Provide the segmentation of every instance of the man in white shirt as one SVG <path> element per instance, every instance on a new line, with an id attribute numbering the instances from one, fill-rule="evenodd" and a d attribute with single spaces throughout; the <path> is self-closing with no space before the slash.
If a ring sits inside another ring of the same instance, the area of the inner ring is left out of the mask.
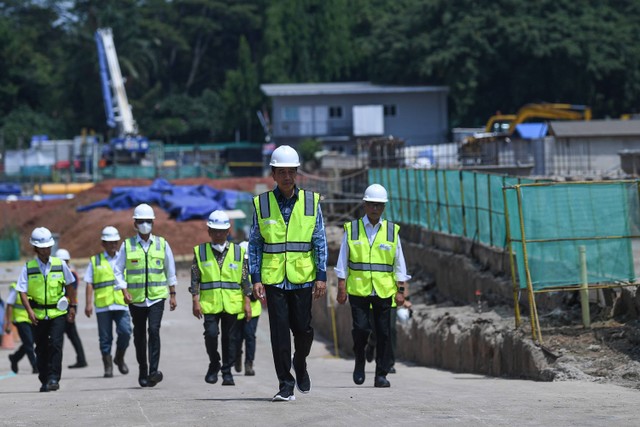
<path id="1" fill-rule="evenodd" d="M 381 218 L 388 200 L 386 189 L 378 184 L 372 184 L 366 190 L 363 198 L 365 214 L 361 219 L 352 221 L 344 225 L 345 230 L 335 271 L 338 278 L 338 288 L 337 303 L 345 304 L 348 295 L 352 311 L 355 364 L 353 379 L 356 384 L 363 384 L 365 379 L 365 348 L 371 329 L 375 328 L 377 339 L 374 387 L 391 387 L 386 377 L 391 367 L 392 353 L 390 334 L 390 316 L 393 299 L 398 306 L 402 306 L 407 294 L 406 281 L 412 278 L 407 273 L 399 235 L 399 226 Z M 369 309 L 373 311 L 373 326 L 369 320 Z"/>
<path id="2" fill-rule="evenodd" d="M 177 307 L 175 287 L 177 283 L 174 258 L 171 248 L 164 238 L 151 234 L 155 213 L 149 204 L 140 204 L 135 208 L 133 218 L 137 236 L 125 239 L 115 260 L 114 271 L 118 287 L 124 289 L 125 302 L 128 302 L 133 324 L 134 343 L 139 370 L 138 382 L 141 387 L 153 387 L 163 379 L 163 373 L 158 370 L 160 354 L 160 329 L 165 302 L 168 296 L 171 312 Z M 149 354 L 147 359 L 147 340 Z"/>
<path id="3" fill-rule="evenodd" d="M 27 311 L 29 319 L 34 326 L 34 336 L 41 392 L 58 391 L 61 376 L 64 333 L 67 319 L 67 312 L 71 321 L 75 318 L 76 307 L 68 304 L 68 300 L 75 301 L 75 292 L 72 285 L 76 280 L 65 262 L 51 255 L 51 251 L 55 242 L 51 233 L 47 228 L 39 227 L 32 231 L 30 242 L 36 254 L 35 259 L 29 261 L 23 268 L 17 281 L 16 290 L 19 294 L 23 305 Z"/>

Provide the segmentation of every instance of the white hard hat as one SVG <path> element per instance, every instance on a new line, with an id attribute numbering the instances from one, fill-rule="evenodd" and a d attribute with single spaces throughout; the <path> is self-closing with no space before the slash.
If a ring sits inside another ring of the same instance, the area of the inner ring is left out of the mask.
<path id="1" fill-rule="evenodd" d="M 403 324 L 407 323 L 410 317 L 410 312 L 408 308 L 404 307 L 399 307 L 397 310 L 397 319 L 401 322 L 399 323 Z"/>
<path id="2" fill-rule="evenodd" d="M 207 223 L 208 227 L 214 229 L 230 229 L 230 220 L 228 216 L 225 212 L 220 210 L 217 210 L 212 212 L 209 216 Z"/>
<path id="3" fill-rule="evenodd" d="M 248 259 L 248 247 L 249 243 L 248 241 L 244 241 L 240 243 L 239 242 L 239 246 L 243 248 L 245 251 L 245 259 Z"/>
<path id="4" fill-rule="evenodd" d="M 295 149 L 287 145 L 284 145 L 279 147 L 274 150 L 271 156 L 270 166 L 275 167 L 296 167 L 300 166 L 299 156 Z"/>
<path id="5" fill-rule="evenodd" d="M 386 203 L 388 202 L 387 191 L 382 185 L 378 184 L 373 184 L 366 188 L 364 195 L 363 200 L 370 202 L 379 202 Z"/>
<path id="6" fill-rule="evenodd" d="M 103 241 L 111 242 L 114 241 L 118 241 L 120 240 L 120 236 L 118 231 L 115 227 L 111 226 L 107 226 L 102 230 L 101 239 Z"/>
<path id="7" fill-rule="evenodd" d="M 69 261 L 71 257 L 70 258 L 70 254 L 68 250 L 61 248 L 57 250 L 55 254 L 55 257 L 59 258 L 65 261 Z"/>
<path id="8" fill-rule="evenodd" d="M 55 244 L 53 237 L 51 233 L 47 228 L 43 227 L 39 227 L 34 229 L 31 235 L 30 244 L 36 247 L 41 248 L 46 248 L 51 247 Z"/>
<path id="9" fill-rule="evenodd" d="M 144 203 L 137 206 L 134 211 L 133 218 L 134 219 L 155 219 L 155 215 L 153 209 L 150 205 Z"/>

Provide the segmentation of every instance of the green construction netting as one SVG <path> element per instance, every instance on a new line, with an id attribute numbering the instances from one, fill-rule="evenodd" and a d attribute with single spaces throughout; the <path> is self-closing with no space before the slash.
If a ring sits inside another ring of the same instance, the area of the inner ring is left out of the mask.
<path id="1" fill-rule="evenodd" d="M 516 256 L 520 288 L 527 287 L 525 261 L 525 251 L 532 287 L 534 291 L 577 285 L 581 284 L 581 248 L 585 251 L 587 280 L 589 284 L 632 282 L 636 280 L 631 238 L 638 237 L 638 182 L 621 181 L 617 182 L 561 183 L 538 185 L 517 185 L 504 189 L 507 202 L 509 226 L 512 249 Z"/>
<path id="2" fill-rule="evenodd" d="M 369 183 L 381 183 L 388 191 L 390 200 L 385 211 L 385 216 L 392 221 L 421 226 L 430 230 L 467 237 L 491 246 L 506 247 L 506 230 L 504 212 L 504 197 L 502 191 L 503 186 L 535 182 L 528 179 L 508 177 L 467 171 L 448 170 L 398 169 L 370 169 L 369 174 Z"/>

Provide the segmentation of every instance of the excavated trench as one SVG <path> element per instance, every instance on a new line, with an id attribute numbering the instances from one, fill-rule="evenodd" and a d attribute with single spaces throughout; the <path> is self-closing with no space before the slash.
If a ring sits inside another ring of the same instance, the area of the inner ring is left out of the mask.
<path id="1" fill-rule="evenodd" d="M 398 337 L 396 359 L 421 365 L 453 371 L 495 376 L 550 381 L 555 376 L 550 366 L 555 357 L 534 344 L 526 326 L 516 329 L 513 310 L 513 292 L 510 278 L 506 275 L 508 260 L 503 252 L 482 247 L 467 240 L 426 231 L 418 228 L 404 227 L 402 236 L 405 256 L 409 272 L 413 277 L 409 285 L 413 306 L 413 313 L 407 324 L 397 324 Z M 315 330 L 336 346 L 340 357 L 353 357 L 351 331 L 351 314 L 349 304 L 341 305 L 336 304 L 337 280 L 331 269 L 328 280 L 330 290 L 326 300 L 314 302 L 313 319 Z M 330 240 L 330 260 L 337 256 L 337 245 Z"/>

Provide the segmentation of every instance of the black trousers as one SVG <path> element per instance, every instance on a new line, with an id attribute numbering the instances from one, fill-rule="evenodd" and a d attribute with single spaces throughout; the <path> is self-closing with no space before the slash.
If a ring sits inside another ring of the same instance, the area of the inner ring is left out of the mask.
<path id="1" fill-rule="evenodd" d="M 76 354 L 76 362 L 82 364 L 86 364 L 86 360 L 84 351 L 83 346 L 77 331 L 76 325 L 74 320 L 74 322 L 66 322 L 65 332 L 75 350 Z"/>
<path id="2" fill-rule="evenodd" d="M 33 369 L 37 369 L 37 361 L 34 349 L 34 333 L 32 324 L 27 322 L 19 322 L 14 324 L 16 327 L 22 344 L 13 355 L 16 361 L 19 361 L 26 355 Z"/>
<path id="3" fill-rule="evenodd" d="M 391 348 L 390 367 L 395 366 L 395 357 L 397 346 L 397 329 L 396 325 L 397 319 L 397 307 L 392 306 L 390 313 L 390 332 Z M 375 329 L 373 329 L 368 339 L 367 346 L 371 347 L 375 349 L 377 344 Z M 374 311 L 370 310 L 369 315 L 369 320 L 371 325 L 373 325 L 373 312 Z"/>
<path id="4" fill-rule="evenodd" d="M 35 325 L 33 330 L 34 334 L 35 349 L 39 373 L 39 381 L 44 385 L 50 380 L 60 381 L 61 376 L 64 334 L 66 323 L 66 316 L 60 316 L 54 319 L 38 320 L 38 325 Z"/>
<path id="5" fill-rule="evenodd" d="M 161 345 L 160 340 L 160 329 L 165 303 L 164 299 L 148 307 L 141 307 L 131 304 L 129 307 L 133 325 L 134 344 L 136 351 L 136 357 L 141 374 L 147 375 L 158 371 Z M 149 355 L 147 362 L 147 344 Z M 148 331 L 148 340 L 147 337 L 147 329 Z"/>
<path id="6" fill-rule="evenodd" d="M 209 368 L 216 372 L 221 371 L 223 375 L 231 373 L 231 368 L 236 360 L 237 342 L 237 329 L 240 325 L 236 314 L 230 314 L 222 312 L 222 313 L 204 315 L 204 335 L 205 345 L 210 362 Z M 221 335 L 222 365 L 220 365 L 220 355 L 218 351 L 218 336 Z"/>
<path id="7" fill-rule="evenodd" d="M 291 333 L 293 333 L 295 351 L 293 363 L 296 371 L 304 371 L 306 367 L 306 358 L 310 351 L 314 335 L 311 321 L 312 287 L 290 290 L 283 290 L 276 287 L 267 285 L 265 286 L 269 318 L 272 353 L 280 390 L 288 390 L 292 392 L 295 385 L 295 379 L 290 371 L 292 362 L 291 351 Z"/>
<path id="8" fill-rule="evenodd" d="M 381 298 L 377 296 L 358 297 L 360 296 L 349 295 L 349 301 L 351 306 L 353 325 L 352 333 L 354 344 L 353 350 L 356 359 L 356 363 L 365 363 L 365 347 L 373 326 L 376 335 L 376 363 L 375 376 L 387 376 L 391 364 L 392 352 L 390 334 L 390 321 L 392 297 L 386 298 Z M 369 311 L 371 308 L 373 315 L 373 325 L 369 322 Z"/>

